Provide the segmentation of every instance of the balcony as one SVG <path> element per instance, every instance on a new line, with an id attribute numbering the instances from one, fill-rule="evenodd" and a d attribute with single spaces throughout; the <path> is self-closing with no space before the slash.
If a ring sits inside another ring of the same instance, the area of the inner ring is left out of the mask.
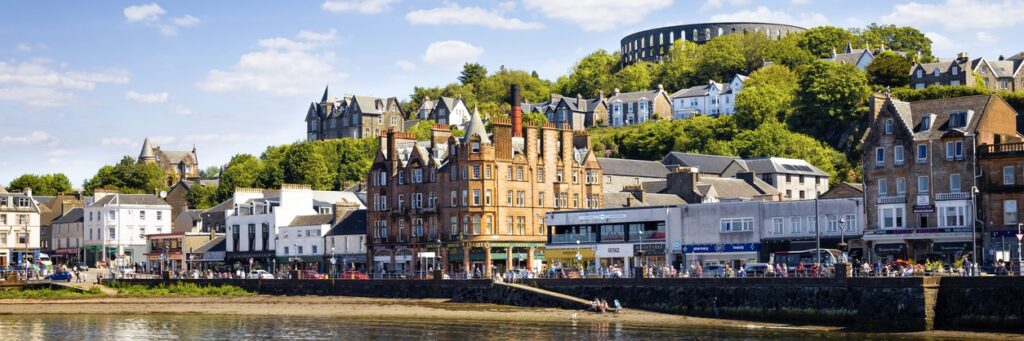
<path id="1" fill-rule="evenodd" d="M 903 204 L 907 202 L 907 198 L 906 195 L 899 195 L 895 196 L 879 196 L 877 199 L 877 204 Z"/>
<path id="2" fill-rule="evenodd" d="M 1005 144 L 983 145 L 978 147 L 977 154 L 981 157 L 994 157 L 1017 156 L 1024 156 L 1024 143 L 1003 143 Z"/>
<path id="3" fill-rule="evenodd" d="M 949 193 L 935 193 L 935 200 L 938 201 L 963 200 L 967 200 L 971 198 L 970 192 L 953 192 Z"/>

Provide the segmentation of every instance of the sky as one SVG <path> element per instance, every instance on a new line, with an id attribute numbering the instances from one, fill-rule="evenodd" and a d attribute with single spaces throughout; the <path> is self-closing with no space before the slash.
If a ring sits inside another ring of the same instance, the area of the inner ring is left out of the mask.
<path id="1" fill-rule="evenodd" d="M 327 84 L 334 95 L 355 94 L 407 99 L 414 86 L 439 86 L 455 81 L 463 62 L 479 62 L 492 71 L 501 66 L 538 72 L 541 77 L 553 80 L 567 72 L 576 60 L 598 49 L 617 50 L 620 38 L 640 30 L 676 24 L 731 21 L 775 22 L 808 27 L 827 25 L 858 28 L 873 22 L 915 26 L 932 38 L 934 55 L 944 59 L 966 50 L 973 57 L 995 58 L 1023 51 L 1024 0 L 857 1 L 825 0 L 705 0 L 517 0 L 509 1 L 324 0 L 275 2 L 267 1 L 122 2 L 118 1 L 8 1 L 0 3 L 0 186 L 23 173 L 66 173 L 77 188 L 103 165 L 116 163 L 124 155 L 138 156 L 144 137 L 166 150 L 188 150 L 196 146 L 201 167 L 222 165 L 238 152 L 258 155 L 268 146 L 305 139 L 304 117 L 310 102 L 319 100 Z"/>

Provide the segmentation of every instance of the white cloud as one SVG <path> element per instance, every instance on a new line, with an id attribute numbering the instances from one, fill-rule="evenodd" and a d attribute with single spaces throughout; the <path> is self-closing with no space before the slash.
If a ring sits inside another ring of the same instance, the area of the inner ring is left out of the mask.
<path id="1" fill-rule="evenodd" d="M 710 21 L 719 22 L 741 22 L 745 21 L 760 22 L 770 22 L 800 26 L 808 28 L 830 24 L 828 20 L 823 14 L 817 13 L 800 13 L 795 17 L 783 10 L 773 11 L 764 6 L 760 6 L 753 10 L 748 9 L 733 13 L 727 14 L 720 14 L 711 16 Z"/>
<path id="2" fill-rule="evenodd" d="M 174 143 L 177 139 L 176 137 L 172 136 L 150 136 L 149 139 L 151 143 L 159 145 L 168 144 Z"/>
<path id="3" fill-rule="evenodd" d="M 132 6 L 123 9 L 124 16 L 128 22 L 145 21 L 157 21 L 160 17 L 167 13 L 156 3 L 152 3 L 144 5 Z"/>
<path id="4" fill-rule="evenodd" d="M 414 63 L 406 60 L 397 60 L 395 64 L 398 68 L 404 71 L 412 71 L 416 69 L 417 67 Z"/>
<path id="5" fill-rule="evenodd" d="M 114 146 L 130 145 L 134 143 L 131 139 L 127 138 L 119 137 L 110 137 L 106 138 L 101 138 L 101 145 Z"/>
<path id="6" fill-rule="evenodd" d="M 20 52 L 29 52 L 33 49 L 31 45 L 22 43 L 16 46 L 16 50 Z"/>
<path id="7" fill-rule="evenodd" d="M 430 43 L 421 59 L 425 62 L 443 68 L 458 69 L 465 63 L 471 63 L 476 61 L 480 55 L 484 53 L 484 49 L 477 47 L 465 42 L 456 40 L 448 40 Z"/>
<path id="8" fill-rule="evenodd" d="M 136 102 L 141 103 L 163 103 L 167 102 L 169 98 L 169 94 L 167 92 L 149 93 L 142 93 L 134 91 L 129 91 L 125 93 L 125 99 Z"/>
<path id="9" fill-rule="evenodd" d="M 201 22 L 199 19 L 191 15 L 185 15 L 185 16 L 174 18 L 173 17 L 172 22 L 175 26 L 184 27 L 188 27 L 197 25 Z"/>
<path id="10" fill-rule="evenodd" d="M 392 4 L 397 3 L 399 0 L 329 0 L 324 2 L 321 6 L 323 10 L 336 13 L 349 12 L 355 12 L 365 14 L 374 14 L 383 12 L 389 10 Z"/>
<path id="11" fill-rule="evenodd" d="M 462 7 L 457 4 L 451 4 L 447 6 L 424 10 L 418 10 L 407 13 L 405 17 L 408 22 L 415 25 L 478 25 L 496 29 L 521 30 L 532 30 L 544 28 L 543 24 L 536 22 L 529 22 L 523 21 L 517 18 L 507 18 L 498 12 L 477 7 Z"/>
<path id="12" fill-rule="evenodd" d="M 923 3 L 913 2 L 895 5 L 892 11 L 881 19 L 884 23 L 920 26 L 926 24 L 937 23 L 949 30 L 968 29 L 1006 29 L 1024 23 L 1024 0 L 981 1 L 971 0 L 947 0 L 942 3 Z"/>
<path id="13" fill-rule="evenodd" d="M 170 109 L 172 114 L 183 116 L 192 115 L 193 111 L 189 108 L 177 103 L 170 103 L 169 106 Z"/>
<path id="14" fill-rule="evenodd" d="M 980 31 L 976 33 L 976 37 L 979 42 L 986 44 L 995 44 L 999 42 L 999 38 L 987 32 L 983 31 Z"/>
<path id="15" fill-rule="evenodd" d="M 581 27 L 584 31 L 606 31 L 614 28 L 637 23 L 643 20 L 649 13 L 663 9 L 671 5 L 674 0 L 632 0 L 628 1 L 614 0 L 524 0 L 523 3 L 526 9 L 538 11 L 549 18 L 566 20 Z"/>
<path id="16" fill-rule="evenodd" d="M 925 36 L 932 41 L 932 50 L 934 55 L 955 55 L 957 52 L 962 51 L 960 44 L 945 36 L 935 32 L 925 32 Z"/>
<path id="17" fill-rule="evenodd" d="M 93 90 L 100 83 L 123 84 L 130 82 L 127 70 L 113 69 L 86 72 L 73 70 L 67 70 L 67 65 L 61 65 L 57 69 L 51 68 L 51 62 L 44 59 L 34 59 L 29 61 L 19 62 L 15 61 L 5 62 L 0 62 L 0 101 L 18 102 L 31 107 L 64 107 L 77 101 L 74 91 L 86 91 Z"/>
<path id="18" fill-rule="evenodd" d="M 242 55 L 236 64 L 225 70 L 219 69 L 210 70 L 204 80 L 199 81 L 197 85 L 200 89 L 211 92 L 229 92 L 247 90 L 269 93 L 277 95 L 294 95 L 307 94 L 310 89 L 317 87 L 324 78 L 332 79 L 347 78 L 345 74 L 338 71 L 333 64 L 335 57 L 334 53 L 325 48 L 330 41 L 323 39 L 333 38 L 333 32 L 319 33 L 305 31 L 297 35 L 299 40 L 284 38 L 274 38 L 259 40 L 258 45 L 263 49 Z"/>
<path id="19" fill-rule="evenodd" d="M 51 146 L 55 146 L 59 143 L 59 139 L 43 131 L 34 131 L 28 135 L 22 136 L 5 136 L 0 139 L 0 144 L 13 145 L 28 145 Z"/>
<path id="20" fill-rule="evenodd" d="M 514 1 L 505 1 L 507 2 L 502 2 L 498 4 L 498 8 L 503 11 L 511 11 L 515 9 L 516 7 L 516 2 Z"/>
<path id="21" fill-rule="evenodd" d="M 804 5 L 810 3 L 810 0 L 790 0 L 790 4 L 791 3 L 795 5 Z"/>
<path id="22" fill-rule="evenodd" d="M 305 30 L 300 31 L 297 36 L 298 38 L 309 41 L 321 42 L 330 41 L 334 40 L 336 36 L 336 29 L 332 29 L 324 33 Z"/>
<path id="23" fill-rule="evenodd" d="M 742 6 L 750 4 L 751 0 L 706 0 L 701 7 L 701 10 L 707 10 L 720 8 L 726 6 Z"/>
<path id="24" fill-rule="evenodd" d="M 56 165 L 64 163 L 66 157 L 71 156 L 76 154 L 68 149 L 59 148 L 51 150 L 47 153 L 48 157 L 48 163 Z"/>

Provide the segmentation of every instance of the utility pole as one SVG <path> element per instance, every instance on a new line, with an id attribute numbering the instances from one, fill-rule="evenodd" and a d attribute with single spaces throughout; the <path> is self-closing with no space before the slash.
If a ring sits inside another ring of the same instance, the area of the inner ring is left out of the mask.
<path id="1" fill-rule="evenodd" d="M 819 211 L 819 202 L 818 183 L 819 182 L 815 181 L 815 198 L 814 202 L 815 210 L 815 227 L 816 241 L 816 245 L 815 256 L 816 262 L 820 267 L 821 261 L 820 257 L 821 247 L 820 220 Z"/>

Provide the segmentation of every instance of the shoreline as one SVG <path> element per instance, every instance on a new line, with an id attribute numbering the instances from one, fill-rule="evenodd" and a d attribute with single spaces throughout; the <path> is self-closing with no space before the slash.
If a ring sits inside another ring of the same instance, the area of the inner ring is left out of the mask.
<path id="1" fill-rule="evenodd" d="M 567 310 L 552 308 L 518 307 L 492 304 L 458 303 L 443 299 L 399 299 L 332 296 L 274 296 L 259 295 L 243 297 L 106 297 L 69 299 L 0 299 L 0 315 L 125 315 L 185 314 L 248 316 L 342 317 L 354 320 L 395 319 L 432 319 L 453 322 L 506 322 L 510 321 L 552 323 L 575 321 L 579 323 L 618 323 L 635 328 L 653 327 L 662 328 L 680 327 L 785 330 L 810 333 L 819 332 L 847 333 L 843 327 L 833 326 L 799 325 L 754 321 L 720 319 L 675 315 L 628 309 L 619 314 L 606 313 L 600 314 L 582 310 Z M 1024 335 L 994 332 L 952 331 L 937 331 L 879 334 L 883 335 L 953 339 L 1024 339 Z"/>

